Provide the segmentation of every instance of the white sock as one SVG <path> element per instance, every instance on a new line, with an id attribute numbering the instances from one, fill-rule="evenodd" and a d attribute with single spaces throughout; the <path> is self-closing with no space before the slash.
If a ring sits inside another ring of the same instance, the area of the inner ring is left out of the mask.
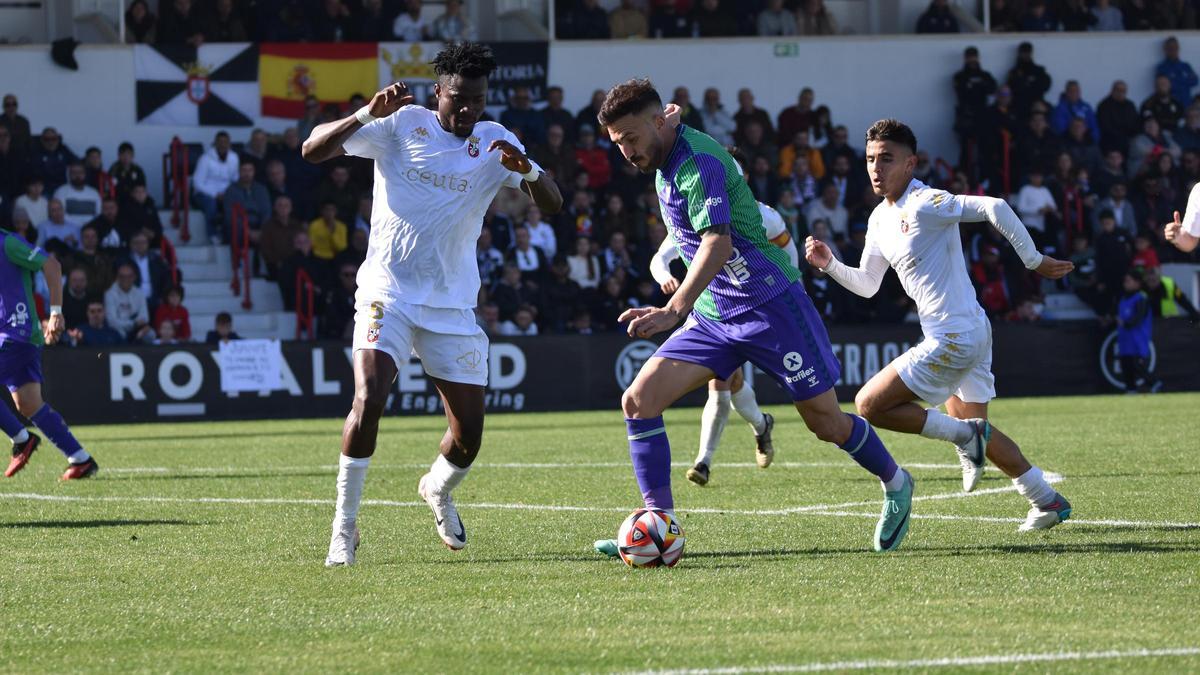
<path id="1" fill-rule="evenodd" d="M 433 491 L 439 493 L 452 491 L 466 476 L 470 467 L 459 467 L 448 461 L 444 455 L 439 454 L 432 465 L 429 474 L 429 485 Z"/>
<path id="2" fill-rule="evenodd" d="M 12 437 L 11 439 L 14 444 L 20 444 L 26 442 L 29 438 L 29 434 L 28 430 L 23 428 L 17 435 Z"/>
<path id="3" fill-rule="evenodd" d="M 81 464 L 85 463 L 91 459 L 90 454 L 85 450 L 81 448 L 68 456 L 68 462 L 71 464 Z"/>
<path id="4" fill-rule="evenodd" d="M 356 519 L 370 458 L 354 458 L 344 455 L 340 455 L 337 483 L 337 498 L 335 514 L 335 526 L 341 522 L 352 522 Z"/>
<path id="5" fill-rule="evenodd" d="M 900 490 L 904 485 L 904 470 L 898 467 L 892 479 L 885 481 L 881 481 L 881 483 L 885 492 Z"/>
<path id="6" fill-rule="evenodd" d="M 733 408 L 745 421 L 751 425 L 756 435 L 761 435 L 766 429 L 766 422 L 756 400 L 753 389 L 747 381 L 739 391 L 731 395 L 731 401 Z"/>
<path id="7" fill-rule="evenodd" d="M 696 462 L 711 466 L 712 456 L 720 442 L 724 430 L 729 417 L 731 406 L 730 402 L 731 396 L 730 391 L 720 391 L 710 390 L 708 399 L 702 413 L 700 437 L 700 446 Z"/>
<path id="8" fill-rule="evenodd" d="M 1055 500 L 1056 493 L 1052 486 L 1044 480 L 1042 471 L 1037 466 L 1033 466 L 1026 473 L 1012 480 L 1019 493 L 1035 506 L 1042 507 L 1051 503 Z"/>
<path id="9" fill-rule="evenodd" d="M 923 429 L 919 434 L 923 437 L 950 442 L 957 446 L 962 446 L 972 439 L 975 433 L 975 428 L 973 424 L 950 416 L 935 408 L 930 408 L 926 410 L 927 415 Z"/>

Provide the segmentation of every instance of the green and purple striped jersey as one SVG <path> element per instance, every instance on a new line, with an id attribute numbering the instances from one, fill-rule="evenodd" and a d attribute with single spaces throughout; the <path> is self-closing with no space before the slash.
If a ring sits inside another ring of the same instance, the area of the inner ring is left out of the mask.
<path id="1" fill-rule="evenodd" d="M 800 272 L 791 265 L 786 253 L 767 240 L 756 200 L 739 172 L 732 156 L 713 137 L 681 124 L 676 131 L 676 140 L 665 164 L 656 174 L 656 186 L 664 220 L 682 259 L 689 266 L 700 245 L 702 232 L 715 225 L 728 224 L 734 249 L 729 260 L 696 301 L 694 309 L 703 316 L 719 321 L 726 320 L 766 303 L 781 294 L 799 278 Z"/>
<path id="2" fill-rule="evenodd" d="M 40 248 L 29 244 L 18 235 L 5 231 L 0 231 L 0 243 L 3 247 L 4 256 L 0 265 L 0 318 L 4 322 L 0 327 L 0 344 L 10 340 L 40 345 L 44 342 L 33 294 L 33 274 L 41 269 L 48 255 Z"/>

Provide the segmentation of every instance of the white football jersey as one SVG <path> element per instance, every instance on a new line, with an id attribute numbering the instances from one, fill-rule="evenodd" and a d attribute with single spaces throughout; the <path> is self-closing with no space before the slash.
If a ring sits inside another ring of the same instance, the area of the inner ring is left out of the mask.
<path id="1" fill-rule="evenodd" d="M 474 250 L 486 209 L 502 186 L 518 188 L 523 178 L 500 164 L 500 151 L 487 152 L 493 140 L 504 140 L 525 151 L 514 135 L 495 122 L 477 122 L 470 138 L 462 139 L 442 129 L 434 112 L 411 104 L 390 115 L 365 125 L 342 145 L 347 154 L 375 160 L 373 204 L 368 250 L 357 276 L 357 301 L 396 301 L 433 308 L 468 310 L 476 306 L 480 282 Z"/>
<path id="2" fill-rule="evenodd" d="M 883 200 L 870 215 L 862 267 L 868 267 L 867 258 L 881 255 L 897 273 L 905 292 L 915 301 L 923 330 L 928 335 L 965 332 L 986 322 L 986 315 L 977 301 L 975 291 L 970 281 L 962 249 L 958 225 L 963 215 L 963 205 L 959 196 L 931 188 L 914 178 L 901 199 L 892 206 Z"/>
<path id="3" fill-rule="evenodd" d="M 1182 221 L 1182 225 L 1183 231 L 1195 237 L 1200 237 L 1200 182 L 1191 190 L 1188 198 L 1185 215 Z"/>

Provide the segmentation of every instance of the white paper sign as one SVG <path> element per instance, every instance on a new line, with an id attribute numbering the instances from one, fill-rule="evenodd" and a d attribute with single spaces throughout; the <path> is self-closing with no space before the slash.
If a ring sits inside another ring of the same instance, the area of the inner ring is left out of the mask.
<path id="1" fill-rule="evenodd" d="M 221 373 L 221 389 L 225 392 L 264 391 L 278 388 L 281 383 L 281 346 L 279 340 L 255 339 L 225 341 L 219 344 L 218 360 Z"/>

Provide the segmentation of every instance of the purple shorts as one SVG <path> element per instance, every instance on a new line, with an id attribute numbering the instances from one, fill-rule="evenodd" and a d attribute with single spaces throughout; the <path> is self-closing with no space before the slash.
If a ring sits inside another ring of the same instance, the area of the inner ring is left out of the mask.
<path id="1" fill-rule="evenodd" d="M 41 367 L 41 347 L 29 343 L 10 340 L 5 340 L 0 346 L 0 384 L 6 385 L 10 392 L 17 391 L 22 385 L 32 382 L 43 383 Z"/>
<path id="2" fill-rule="evenodd" d="M 659 347 L 654 356 L 701 365 L 713 371 L 719 379 L 728 379 L 737 368 L 748 361 L 775 379 L 797 401 L 808 400 L 833 388 L 840 375 L 840 363 L 834 354 L 823 321 L 798 281 L 774 299 L 725 321 L 717 322 L 693 312 L 682 326 Z"/>

